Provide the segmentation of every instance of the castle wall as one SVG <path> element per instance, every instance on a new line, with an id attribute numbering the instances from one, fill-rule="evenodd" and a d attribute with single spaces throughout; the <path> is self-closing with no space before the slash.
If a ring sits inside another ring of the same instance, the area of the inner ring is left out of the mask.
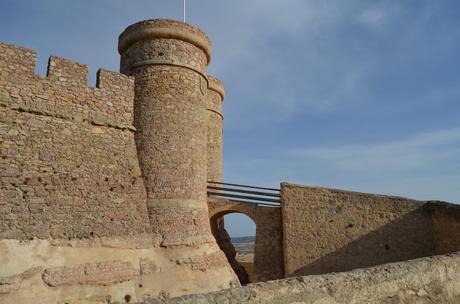
<path id="1" fill-rule="evenodd" d="M 146 196 L 137 159 L 132 123 L 133 80 L 123 75 L 103 70 L 99 70 L 95 89 L 87 86 L 87 66 L 56 57 L 50 57 L 47 77 L 35 76 L 35 54 L 32 50 L 21 48 L 0 42 L 0 239 L 64 239 L 130 235 L 146 232 L 149 223 L 145 204 Z"/>
<path id="2" fill-rule="evenodd" d="M 435 245 L 435 254 L 443 254 L 460 251 L 460 206 L 442 202 L 429 202 L 432 211 L 433 227 L 433 234 Z"/>
<path id="3" fill-rule="evenodd" d="M 178 304 L 212 304 L 216 303 L 239 304 L 320 304 L 353 304 L 360 303 L 379 304 L 383 303 L 388 304 L 414 303 L 435 304 L 441 303 L 448 304 L 460 303 L 460 253 L 449 255 L 439 256 L 389 264 L 348 272 L 300 277 L 249 285 L 238 288 L 224 290 L 212 293 L 187 296 L 172 299 L 143 301 L 142 304 L 159 304 L 163 303 Z"/>
<path id="4" fill-rule="evenodd" d="M 391 262 L 407 260 L 435 254 L 434 240 L 430 207 L 426 203 L 397 197 L 359 193 L 339 190 L 308 187 L 283 183 L 281 189 L 283 223 L 285 271 L 287 276 L 316 274 L 349 270 Z"/>
<path id="5" fill-rule="evenodd" d="M 254 270 L 256 274 L 256 278 L 258 282 L 279 279 L 284 277 L 282 230 L 282 221 L 281 208 L 277 208 L 257 206 L 256 213 L 256 240 L 254 252 L 255 253 L 254 266 Z"/>
<path id="6" fill-rule="evenodd" d="M 134 78 L 103 70 L 98 71 L 96 88 L 87 86 L 87 66 L 57 57 L 50 57 L 47 77 L 35 76 L 35 51 L 0 42 L 0 303 L 6 303 L 52 303 L 107 303 L 140 301 L 147 297 L 172 296 L 217 290 L 238 285 L 235 275 L 229 268 L 224 255 L 212 242 L 197 247 L 165 248 L 159 246 L 158 238 L 152 234 L 147 209 L 147 196 L 137 156 L 133 124 Z M 203 148 L 206 151 L 206 133 Z"/>

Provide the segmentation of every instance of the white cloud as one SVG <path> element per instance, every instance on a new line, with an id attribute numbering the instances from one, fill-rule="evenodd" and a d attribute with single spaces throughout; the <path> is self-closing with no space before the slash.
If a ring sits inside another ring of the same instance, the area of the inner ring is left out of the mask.
<path id="1" fill-rule="evenodd" d="M 386 10 L 378 7 L 374 7 L 363 10 L 358 16 L 358 22 L 363 24 L 364 25 L 372 27 L 378 27 L 376 28 L 382 27 L 386 24 L 389 16 L 388 15 Z"/>
<path id="2" fill-rule="evenodd" d="M 320 160 L 330 162 L 341 169 L 361 171 L 376 170 L 381 172 L 394 171 L 413 169 L 428 165 L 460 155 L 460 129 L 451 129 L 419 134 L 412 137 L 391 142 L 361 145 L 351 145 L 328 148 L 316 148 L 294 149 L 289 152 L 290 155 L 305 159 L 315 160 Z"/>

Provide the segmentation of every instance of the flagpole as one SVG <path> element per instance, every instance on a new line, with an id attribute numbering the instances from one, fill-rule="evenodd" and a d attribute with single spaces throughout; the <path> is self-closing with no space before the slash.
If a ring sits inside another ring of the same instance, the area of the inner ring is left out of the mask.
<path id="1" fill-rule="evenodd" d="M 185 24 L 186 21 L 186 0 L 183 0 L 183 20 Z"/>

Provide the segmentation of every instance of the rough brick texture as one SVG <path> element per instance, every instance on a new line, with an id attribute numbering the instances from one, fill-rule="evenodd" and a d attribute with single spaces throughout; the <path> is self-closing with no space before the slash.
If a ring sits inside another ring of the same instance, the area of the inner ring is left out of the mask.
<path id="1" fill-rule="evenodd" d="M 143 174 L 148 196 L 148 206 L 153 230 L 163 241 L 163 246 L 174 245 L 187 245 L 213 241 L 207 216 L 206 191 L 207 159 L 206 155 L 207 143 L 207 124 L 206 97 L 208 84 L 206 75 L 208 63 L 210 59 L 210 43 L 206 35 L 199 30 L 181 22 L 162 20 L 150 20 L 131 25 L 120 35 L 119 48 L 121 55 L 121 72 L 135 77 L 135 91 L 134 124 L 136 128 L 136 142 L 140 164 Z"/>
<path id="2" fill-rule="evenodd" d="M 282 202 L 285 268 L 287 276 L 325 273 L 336 271 L 343 271 L 390 262 L 401 261 L 421 257 L 434 255 L 434 242 L 430 207 L 422 202 L 396 197 L 358 193 L 338 190 L 299 186 L 283 183 L 281 191 Z"/>
<path id="3" fill-rule="evenodd" d="M 223 170 L 222 154 L 223 144 L 223 119 L 222 104 L 225 94 L 223 83 L 215 77 L 208 76 L 209 83 L 207 99 L 207 131 L 208 135 L 207 150 L 207 180 L 209 181 L 222 182 Z"/>
<path id="4" fill-rule="evenodd" d="M 146 195 L 137 158 L 132 123 L 134 89 L 132 79 L 123 75 L 99 70 L 97 88 L 87 87 L 87 66 L 55 57 L 50 58 L 47 78 L 35 75 L 35 52 L 0 42 L 0 239 L 10 238 L 19 239 L 42 238 L 77 238 L 128 235 L 145 232 L 149 225 L 146 207 Z"/>

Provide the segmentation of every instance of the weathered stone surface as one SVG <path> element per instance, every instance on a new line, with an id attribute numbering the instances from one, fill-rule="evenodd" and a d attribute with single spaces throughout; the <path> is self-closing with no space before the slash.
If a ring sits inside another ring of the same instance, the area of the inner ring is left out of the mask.
<path id="1" fill-rule="evenodd" d="M 146 258 L 141 258 L 139 262 L 140 274 L 142 276 L 151 274 L 156 272 L 159 270 L 157 265 L 153 260 Z"/>
<path id="2" fill-rule="evenodd" d="M 433 235 L 435 243 L 435 254 L 443 254 L 460 251 L 460 206 L 443 202 L 429 202 L 430 209 L 432 210 L 433 231 Z"/>
<path id="3" fill-rule="evenodd" d="M 207 98 L 207 150 L 207 181 L 222 182 L 223 170 L 222 154 L 223 144 L 223 119 L 222 104 L 225 94 L 223 83 L 218 79 L 209 75 L 208 78 L 209 84 Z"/>
<path id="4" fill-rule="evenodd" d="M 42 271 L 42 267 L 33 267 L 19 274 L 14 275 L 5 277 L 0 276 L 0 294 L 5 294 L 17 291 L 21 288 L 21 284 L 23 281 L 28 279 L 33 276 L 33 275 Z"/>
<path id="5" fill-rule="evenodd" d="M 287 276 L 298 275 L 317 274 L 338 271 L 344 271 L 396 261 L 400 261 L 427 256 L 434 255 L 434 242 L 431 215 L 431 208 L 425 203 L 399 197 L 376 195 L 329 189 L 301 186 L 283 183 L 281 189 L 281 198 L 282 204 L 285 270 Z"/>
<path id="6" fill-rule="evenodd" d="M 446 304 L 455 304 L 460 302 L 460 253 L 456 254 L 426 258 L 405 262 L 389 264 L 365 269 L 356 270 L 349 272 L 299 277 L 264 283 L 252 284 L 242 287 L 206 294 L 186 296 L 180 298 L 151 300 L 142 302 L 144 304 L 158 304 L 162 303 L 177 304 L 213 304 L 217 303 L 236 304 L 354 304 L 399 304 L 403 303 Z"/>
<path id="7" fill-rule="evenodd" d="M 212 254 L 206 254 L 198 256 L 195 256 L 179 259 L 175 261 L 179 265 L 186 265 L 190 266 L 192 270 L 208 271 L 218 267 L 224 267 L 228 265 L 226 261 L 222 252 L 216 252 Z"/>
<path id="8" fill-rule="evenodd" d="M 99 236 L 129 235 L 146 231 L 149 225 L 146 208 L 146 195 L 138 163 L 132 128 L 133 80 L 123 75 L 100 70 L 96 89 L 87 87 L 87 66 L 55 57 L 50 58 L 48 77 L 42 78 L 34 75 L 35 55 L 33 51 L 6 44 L 0 42 L 0 90 L 3 94 L 0 112 L 0 238 L 28 239 L 35 238 L 89 238 Z M 100 117 L 100 126 L 95 125 L 95 117 Z M 9 66 L 16 67 L 12 71 Z"/>
<path id="9" fill-rule="evenodd" d="M 22 280 L 20 276 L 16 275 L 17 276 L 1 277 L 0 278 L 0 294 L 14 292 L 12 291 L 16 291 L 22 286 L 20 285 Z"/>
<path id="10" fill-rule="evenodd" d="M 211 226 L 214 236 L 222 242 L 218 245 L 225 250 L 231 264 L 237 262 L 232 260 L 233 253 L 229 249 L 225 239 L 219 237 L 219 222 L 225 214 L 234 213 L 239 213 L 244 214 L 253 220 L 256 226 L 256 239 L 254 259 L 254 270 L 257 281 L 263 281 L 284 278 L 283 251 L 282 242 L 283 238 L 282 233 L 281 209 L 269 207 L 259 206 L 252 204 L 240 204 L 223 199 L 209 198 L 208 201 Z M 235 265 L 236 272 L 239 266 Z"/>
<path id="11" fill-rule="evenodd" d="M 139 273 L 129 262 L 117 261 L 106 261 L 108 262 L 96 263 L 89 263 L 80 265 L 73 267 L 60 267 L 45 269 L 43 276 L 43 281 L 50 286 L 54 287 L 59 286 L 80 284 L 85 285 L 107 285 L 132 280 L 138 277 Z"/>
<path id="12" fill-rule="evenodd" d="M 0 259 L 2 263 L 0 270 L 0 304 L 34 304 L 39 298 L 41 303 L 91 303 L 96 300 L 110 298 L 111 303 L 124 303 L 126 294 L 131 297 L 131 302 L 139 301 L 146 297 L 157 297 L 165 293 L 175 296 L 186 294 L 212 291 L 237 286 L 237 279 L 228 268 L 222 253 L 217 247 L 208 244 L 200 247 L 168 248 L 154 247 L 152 242 L 145 241 L 145 235 L 126 238 L 106 239 L 102 241 L 81 241 L 57 242 L 37 239 L 29 241 L 0 240 Z M 139 237 L 138 241 L 130 240 Z"/>

